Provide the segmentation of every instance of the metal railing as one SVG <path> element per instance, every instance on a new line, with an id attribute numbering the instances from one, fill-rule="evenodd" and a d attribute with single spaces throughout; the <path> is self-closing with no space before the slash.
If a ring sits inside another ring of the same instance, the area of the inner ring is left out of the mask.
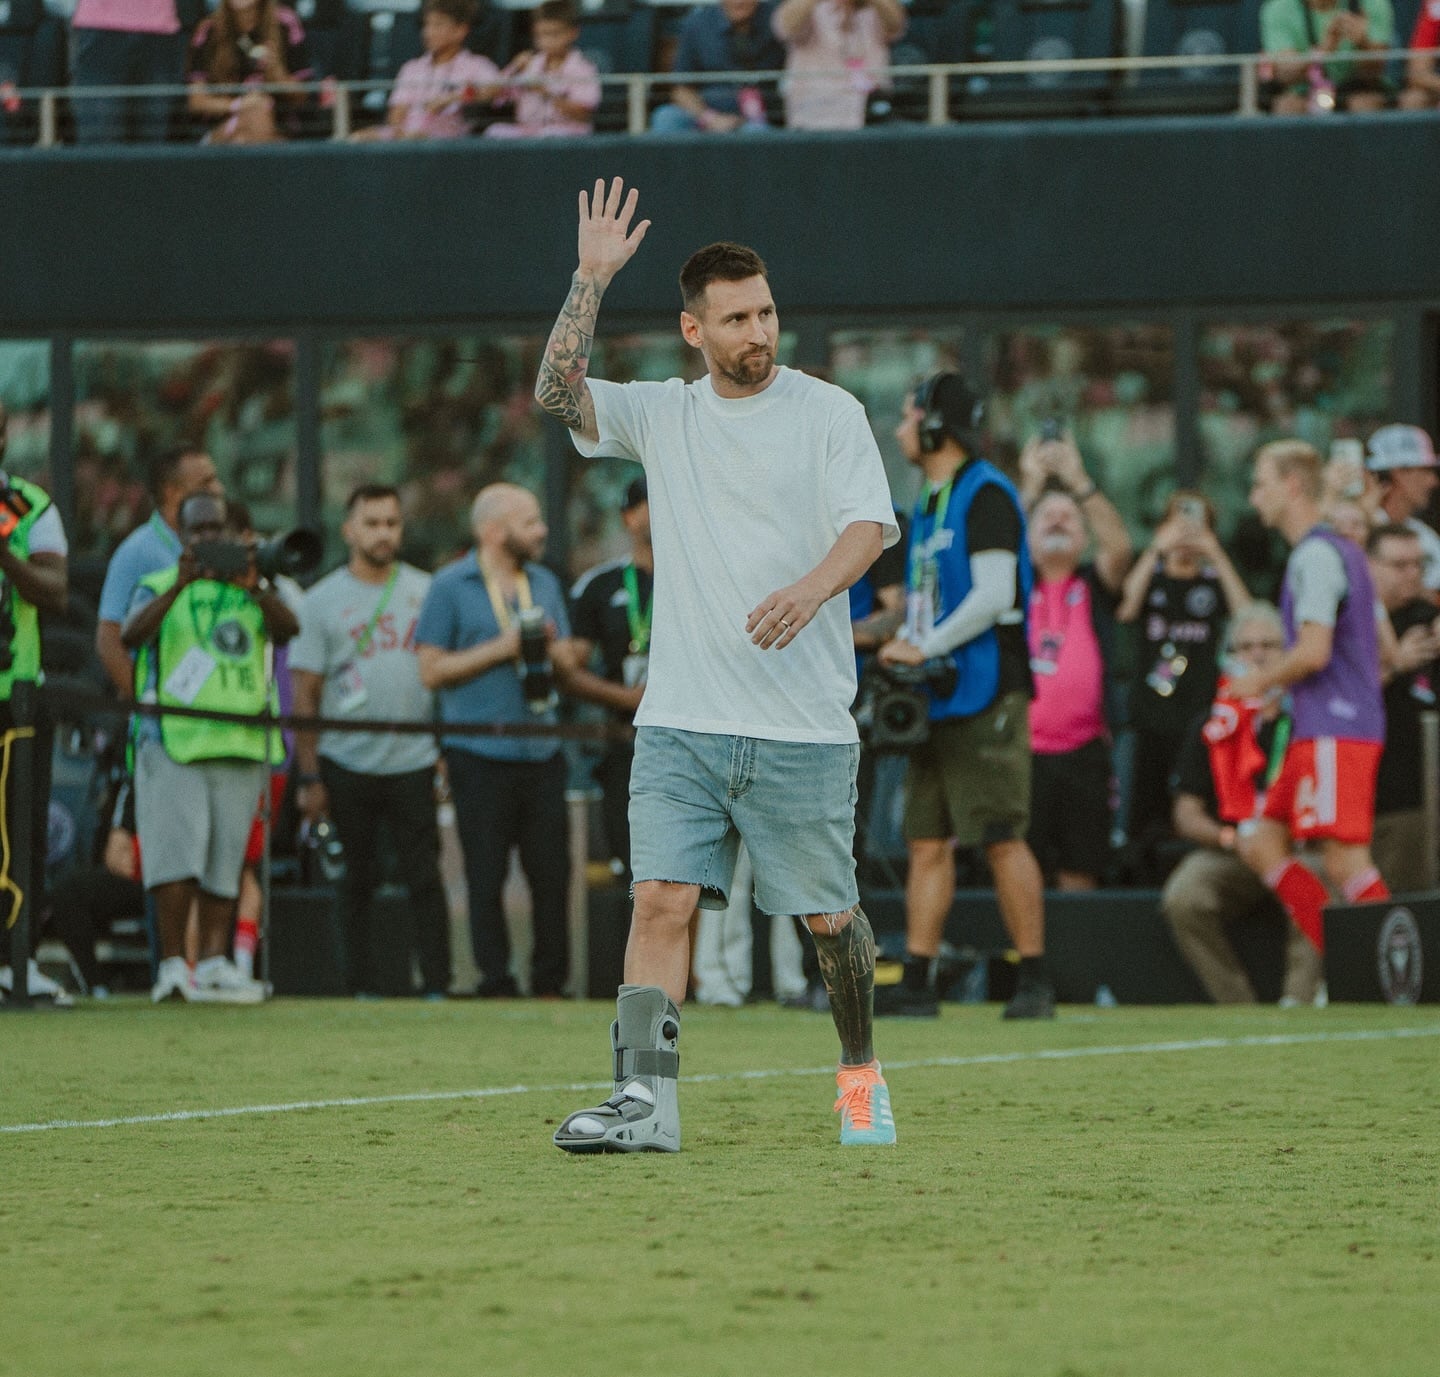
<path id="1" fill-rule="evenodd" d="M 1244 118 L 1260 114 L 1260 90 L 1274 66 L 1308 66 L 1311 60 L 1304 55 L 1277 56 L 1257 53 L 1087 58 L 1057 60 L 903 64 L 882 69 L 891 88 L 925 82 L 924 117 L 913 121 L 939 127 L 953 122 L 955 109 L 973 103 L 975 114 L 983 114 L 987 100 L 1035 98 L 1038 113 L 1047 99 L 1087 93 L 1065 80 L 1088 75 L 1111 77 L 1109 87 L 1097 85 L 1090 93 L 1100 103 L 1113 94 L 1144 89 L 1140 80 L 1146 73 L 1192 73 L 1193 90 L 1225 84 L 1233 72 L 1236 90 L 1233 114 Z M 275 98 L 278 107 L 299 109 L 306 125 L 301 136 L 345 140 L 365 121 L 381 121 L 392 81 L 326 81 L 280 86 L 204 86 L 207 95 L 238 96 L 262 92 Z M 34 88 L 0 87 L 0 110 L 12 130 L 23 126 L 27 113 L 34 112 L 34 146 L 50 148 L 61 143 L 61 106 L 86 101 L 184 100 L 195 88 L 190 85 Z M 698 87 L 726 85 L 784 89 L 787 72 L 600 73 L 602 92 L 618 89 L 624 92 L 625 133 L 645 134 L 656 91 L 679 85 Z M 1434 57 L 1434 50 L 1398 48 L 1355 54 L 1327 55 L 1322 62 L 1388 63 L 1416 55 Z M 849 71 L 805 72 L 805 82 L 829 75 L 848 84 L 855 76 Z M 1171 95 L 1187 89 L 1183 79 L 1171 88 Z"/>

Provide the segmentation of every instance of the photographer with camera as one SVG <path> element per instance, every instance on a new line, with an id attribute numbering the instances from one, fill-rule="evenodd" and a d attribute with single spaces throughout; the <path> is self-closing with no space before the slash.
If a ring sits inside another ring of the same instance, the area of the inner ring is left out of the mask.
<path id="1" fill-rule="evenodd" d="M 476 548 L 434 575 L 414 633 L 422 683 L 436 694 L 443 724 L 556 725 L 556 681 L 576 664 L 563 588 L 555 575 L 539 563 L 548 533 L 535 495 L 513 484 L 495 483 L 479 491 L 470 513 Z M 566 906 L 569 878 L 568 818 L 565 804 L 566 762 L 557 739 L 540 736 L 474 736 L 446 734 L 442 742 L 465 864 L 474 959 L 482 974 L 478 998 L 516 996 L 502 896 L 512 846 L 519 846 L 520 863 L 531 888 L 533 933 L 531 994 L 560 996 L 568 976 Z"/>
<path id="2" fill-rule="evenodd" d="M 33 483 L 9 475 L 0 467 L 0 732 L 8 733 L 18 725 L 12 712 L 12 695 L 16 683 L 42 684 L 40 610 L 64 614 L 68 598 L 67 539 L 58 511 L 47 493 Z M 34 727 L 33 773 L 29 798 L 16 798 L 8 771 L 4 784 L 7 816 L 22 808 L 30 810 L 31 844 L 28 873 L 13 877 L 24 891 L 32 917 L 42 911 L 52 760 L 53 727 L 41 696 L 35 696 L 29 725 Z M 5 455 L 8 415 L 0 403 L 0 466 Z M 0 935 L 3 931 L 7 905 L 0 901 Z"/>
<path id="3" fill-rule="evenodd" d="M 424 995 L 443 998 L 450 981 L 448 912 L 440 873 L 435 778 L 438 753 L 433 736 L 346 731 L 296 733 L 297 803 L 304 818 L 315 827 L 328 818 L 334 825 L 346 861 L 340 886 L 348 989 L 354 995 L 370 991 L 370 904 L 376 884 L 380 829 L 389 834 L 408 891 Z M 433 702 L 421 681 L 414 643 L 419 614 L 431 582 L 430 576 L 398 559 L 405 529 L 398 491 L 387 485 L 361 485 L 349 495 L 342 532 L 350 559 L 310 589 L 302 607 L 302 629 L 289 654 L 296 709 L 302 715 L 425 723 L 433 717 Z"/>
<path id="4" fill-rule="evenodd" d="M 879 649 L 879 664 L 891 670 L 923 670 L 929 687 L 929 735 L 910 755 L 904 828 L 910 857 L 907 884 L 907 954 L 902 984 L 876 993 L 877 1011 L 923 1017 L 939 1013 L 932 973 L 956 889 L 954 846 L 980 846 L 991 869 L 1001 915 L 1021 959 L 1017 990 L 1005 1010 L 1005 1018 L 1048 1018 L 1054 1014 L 1054 993 L 1044 966 L 1044 925 L 1041 875 L 1025 839 L 1029 815 L 1030 767 L 1028 708 L 1032 687 L 1026 642 L 1026 612 L 1033 579 L 1019 494 L 1004 474 L 980 456 L 983 405 L 958 375 L 943 373 L 928 378 L 907 401 L 895 435 L 907 459 L 921 470 L 925 480 L 910 524 L 907 569 L 907 618 L 902 634 Z M 930 668 L 946 661 L 944 676 Z"/>
<path id="5" fill-rule="evenodd" d="M 264 999 L 264 987 L 242 976 L 227 955 L 251 822 L 270 767 L 284 758 L 280 732 L 264 727 L 164 714 L 137 718 L 135 728 L 135 798 L 144 883 L 155 899 L 161 961 L 151 998 L 250 1003 Z M 141 578 L 121 633 L 123 647 L 136 653 L 135 690 L 138 701 L 260 717 L 277 709 L 276 697 L 268 666 L 272 646 L 285 644 L 298 633 L 298 620 L 270 581 L 283 563 L 285 541 L 260 547 L 229 536 L 225 501 L 204 492 L 185 499 L 178 514 L 183 549 L 176 565 Z M 193 903 L 198 909 L 199 961 L 192 972 L 184 959 L 185 930 Z"/>

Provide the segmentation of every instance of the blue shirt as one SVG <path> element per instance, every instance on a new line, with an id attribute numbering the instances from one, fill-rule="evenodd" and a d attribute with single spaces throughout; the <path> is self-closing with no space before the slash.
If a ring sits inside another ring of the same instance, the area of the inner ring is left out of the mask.
<path id="1" fill-rule="evenodd" d="M 720 71 L 778 71 L 785 67 L 785 51 L 771 29 L 774 4 L 762 0 L 745 30 L 733 27 L 719 4 L 702 5 L 690 12 L 682 23 L 672 70 L 677 73 Z M 737 87 L 728 83 L 700 88 L 700 96 L 706 106 L 720 113 L 738 114 Z"/>
<path id="2" fill-rule="evenodd" d="M 148 521 L 131 532 L 116 549 L 107 568 L 99 605 L 98 619 L 123 625 L 130 611 L 135 590 L 142 578 L 176 564 L 182 551 L 181 539 L 155 512 Z"/>
<path id="3" fill-rule="evenodd" d="M 502 634 L 473 550 L 436 573 L 419 614 L 414 636 L 417 645 L 431 645 L 446 651 L 463 650 Z M 459 685 L 439 690 L 436 695 L 441 722 L 457 723 L 555 724 L 556 713 L 533 713 L 526 704 L 516 663 L 507 661 Z M 524 738 L 443 736 L 443 745 L 495 760 L 539 762 L 549 760 L 560 748 L 559 740 L 536 737 Z M 565 596 L 559 579 L 548 569 L 533 563 L 524 566 L 534 604 L 543 608 L 563 639 L 571 635 Z"/>

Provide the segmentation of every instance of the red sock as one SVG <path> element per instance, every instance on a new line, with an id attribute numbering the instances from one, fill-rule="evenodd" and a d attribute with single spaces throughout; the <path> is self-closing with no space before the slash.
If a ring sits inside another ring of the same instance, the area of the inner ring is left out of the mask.
<path id="1" fill-rule="evenodd" d="M 1351 904 L 1360 904 L 1388 899 L 1390 892 L 1379 872 L 1374 866 L 1370 866 L 1347 881 L 1343 887 L 1344 896 Z"/>
<path id="2" fill-rule="evenodd" d="M 1324 951 L 1323 909 L 1329 898 L 1328 891 L 1317 877 L 1297 861 L 1292 858 L 1266 876 L 1266 883 L 1273 891 L 1295 924 L 1317 950 Z"/>
<path id="3" fill-rule="evenodd" d="M 234 939 L 234 945 L 237 953 L 245 952 L 253 955 L 258 945 L 259 928 L 257 919 L 242 917 L 237 921 Z"/>

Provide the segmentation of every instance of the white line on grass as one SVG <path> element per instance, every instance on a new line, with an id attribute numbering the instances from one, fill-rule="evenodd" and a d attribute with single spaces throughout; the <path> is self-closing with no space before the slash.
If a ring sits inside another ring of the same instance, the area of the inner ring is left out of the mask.
<path id="1" fill-rule="evenodd" d="M 1018 1051 L 885 1062 L 890 1071 L 916 1069 L 981 1066 L 1124 1055 L 1166 1054 L 1225 1049 L 1394 1040 L 1440 1036 L 1439 1024 L 1423 1027 L 1206 1038 L 1192 1040 Z M 520 1095 L 610 1090 L 611 1081 L 489 1087 L 465 1090 L 422 1092 L 187 1110 L 86 1120 L 60 1119 L 34 1123 L 0 1124 L 0 1133 L 21 1134 L 73 1129 L 95 1129 L 175 1123 L 268 1114 L 412 1103 L 450 1102 Z M 834 1065 L 819 1067 L 754 1069 L 736 1072 L 681 1076 L 682 1083 L 716 1083 L 788 1077 L 834 1075 Z"/>

